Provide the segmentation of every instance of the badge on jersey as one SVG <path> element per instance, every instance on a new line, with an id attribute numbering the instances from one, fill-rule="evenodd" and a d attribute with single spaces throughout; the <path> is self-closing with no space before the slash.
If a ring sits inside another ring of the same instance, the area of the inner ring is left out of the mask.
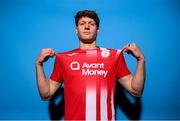
<path id="1" fill-rule="evenodd" d="M 101 56 L 106 58 L 109 57 L 110 53 L 109 50 L 105 49 L 101 51 Z"/>

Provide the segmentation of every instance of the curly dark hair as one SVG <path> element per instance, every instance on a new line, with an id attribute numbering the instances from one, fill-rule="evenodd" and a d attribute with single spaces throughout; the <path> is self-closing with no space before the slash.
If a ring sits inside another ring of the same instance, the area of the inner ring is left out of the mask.
<path id="1" fill-rule="evenodd" d="M 99 29 L 100 20 L 96 12 L 97 11 L 89 10 L 81 10 L 83 11 L 78 11 L 76 15 L 75 16 L 75 23 L 77 27 L 78 25 L 78 21 L 83 17 L 88 17 L 94 20 L 96 24 L 96 25 Z"/>

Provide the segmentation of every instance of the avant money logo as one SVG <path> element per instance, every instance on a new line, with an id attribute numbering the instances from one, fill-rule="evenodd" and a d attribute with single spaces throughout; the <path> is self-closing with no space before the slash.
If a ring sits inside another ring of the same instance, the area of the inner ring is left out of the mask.
<path id="1" fill-rule="evenodd" d="M 77 62 L 72 62 L 70 65 L 71 70 L 80 70 L 80 64 Z"/>
<path id="2" fill-rule="evenodd" d="M 76 70 L 74 71 L 79 70 L 81 70 L 81 74 L 85 76 L 85 75 L 89 76 L 87 75 L 91 76 L 96 75 L 101 76 L 105 78 L 106 77 L 108 72 L 105 68 L 104 66 L 105 66 L 103 62 L 99 63 L 89 63 L 85 62 L 81 65 L 83 66 L 81 68 L 79 62 L 72 62 L 70 65 L 71 70 Z"/>

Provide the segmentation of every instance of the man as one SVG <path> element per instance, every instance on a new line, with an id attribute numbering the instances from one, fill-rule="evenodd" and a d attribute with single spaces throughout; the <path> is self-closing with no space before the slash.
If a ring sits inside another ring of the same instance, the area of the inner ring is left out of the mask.
<path id="1" fill-rule="evenodd" d="M 126 45 L 122 50 L 116 50 L 103 48 L 96 45 L 96 38 L 99 31 L 99 25 L 100 21 L 95 11 L 86 10 L 80 11 L 75 15 L 76 30 L 79 40 L 79 48 L 68 52 L 64 52 L 55 54 L 54 50 L 50 48 L 42 49 L 41 53 L 36 61 L 36 74 L 38 87 L 40 95 L 43 99 L 50 99 L 63 82 L 64 83 L 65 105 L 65 112 L 64 119 L 67 120 L 115 120 L 114 105 L 114 98 L 115 94 L 116 80 L 126 89 L 133 95 L 140 97 L 142 93 L 144 85 L 145 75 L 145 61 L 143 53 L 140 50 L 135 43 Z M 136 71 L 134 75 L 131 74 L 127 67 L 123 56 L 123 52 L 127 52 L 132 54 L 137 60 L 137 64 Z M 44 73 L 43 67 L 43 63 L 49 59 L 47 58 L 56 56 L 53 72 L 52 73 L 50 79 L 47 79 Z"/>

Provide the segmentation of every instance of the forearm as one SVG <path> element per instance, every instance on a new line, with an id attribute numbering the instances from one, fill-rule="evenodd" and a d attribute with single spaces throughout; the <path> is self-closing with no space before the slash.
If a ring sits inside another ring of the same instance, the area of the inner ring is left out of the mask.
<path id="1" fill-rule="evenodd" d="M 46 99 L 49 98 L 50 86 L 49 82 L 45 75 L 44 70 L 42 65 L 38 63 L 36 63 L 36 78 L 39 91 L 40 95 L 42 99 Z"/>
<path id="2" fill-rule="evenodd" d="M 145 59 L 144 58 L 140 60 L 138 60 L 136 70 L 134 76 L 133 76 L 131 85 L 133 89 L 134 90 L 136 95 L 138 96 L 142 96 L 141 95 L 143 91 L 145 78 L 146 74 L 145 69 Z"/>

